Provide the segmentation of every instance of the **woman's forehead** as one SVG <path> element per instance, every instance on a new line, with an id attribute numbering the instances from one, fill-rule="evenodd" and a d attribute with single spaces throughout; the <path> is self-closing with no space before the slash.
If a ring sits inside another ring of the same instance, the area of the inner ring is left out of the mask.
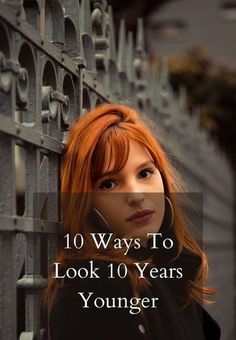
<path id="1" fill-rule="evenodd" d="M 124 164 L 124 168 L 128 162 L 129 166 L 131 164 L 139 166 L 141 162 L 142 163 L 149 161 L 153 161 L 153 159 L 150 153 L 146 147 L 140 143 L 136 141 L 132 140 L 129 141 L 129 146 L 128 157 L 126 163 Z M 108 146 L 106 146 L 106 148 L 104 152 L 104 161 L 102 169 L 102 174 L 108 173 L 113 171 L 116 165 L 116 155 L 112 152 L 112 148 Z M 121 154 L 119 154 L 119 158 L 125 156 Z"/>

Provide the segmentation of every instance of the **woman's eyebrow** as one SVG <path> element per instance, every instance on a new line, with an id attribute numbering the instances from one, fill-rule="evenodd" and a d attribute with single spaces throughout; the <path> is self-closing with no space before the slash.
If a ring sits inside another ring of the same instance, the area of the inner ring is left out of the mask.
<path id="1" fill-rule="evenodd" d="M 155 165 L 154 161 L 153 160 L 149 160 L 145 162 L 138 166 L 137 169 L 138 171 L 141 167 L 142 168 L 148 165 Z M 108 171 L 108 172 L 101 174 L 100 178 L 98 179 L 101 180 L 106 177 L 108 177 L 113 174 L 113 175 L 117 175 L 112 172 L 114 171 Z"/>
<path id="2" fill-rule="evenodd" d="M 155 164 L 153 160 L 148 160 L 150 161 L 147 161 L 143 163 L 137 167 L 137 170 L 145 166 L 150 165 L 150 164 L 155 165 Z"/>
<path id="3" fill-rule="evenodd" d="M 98 180 L 100 181 L 101 180 L 106 177 L 108 177 L 112 175 L 113 174 L 114 176 L 114 172 L 112 171 L 113 170 L 109 171 L 102 173 Z"/>

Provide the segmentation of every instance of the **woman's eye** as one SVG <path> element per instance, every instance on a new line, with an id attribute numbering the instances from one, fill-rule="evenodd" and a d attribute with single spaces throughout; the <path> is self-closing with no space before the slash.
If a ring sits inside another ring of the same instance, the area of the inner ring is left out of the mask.
<path id="1" fill-rule="evenodd" d="M 148 178 L 155 172 L 151 169 L 145 169 L 141 171 L 140 174 L 141 178 Z"/>
<path id="2" fill-rule="evenodd" d="M 113 189 L 115 185 L 114 181 L 108 180 L 104 181 L 99 185 L 99 188 L 104 189 Z"/>

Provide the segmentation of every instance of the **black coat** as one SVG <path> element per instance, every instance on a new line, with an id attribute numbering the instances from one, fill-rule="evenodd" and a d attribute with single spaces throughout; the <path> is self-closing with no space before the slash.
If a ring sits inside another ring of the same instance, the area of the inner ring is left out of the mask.
<path id="1" fill-rule="evenodd" d="M 171 267 L 177 267 L 181 264 L 186 274 L 183 280 L 172 280 L 151 279 L 152 286 L 142 296 L 151 298 L 157 296 L 161 302 L 156 309 L 148 308 L 144 309 L 144 313 L 130 314 L 129 308 L 98 308 L 90 306 L 90 308 L 83 308 L 84 302 L 77 292 L 86 292 L 85 296 L 90 292 L 94 292 L 94 297 L 125 297 L 130 298 L 133 296 L 128 277 L 122 279 L 118 277 L 114 279 L 108 279 L 108 263 L 104 261 L 94 261 L 94 265 L 99 268 L 100 279 L 78 279 L 80 278 L 66 280 L 66 286 L 59 293 L 49 316 L 49 324 L 51 340 L 134 340 L 189 340 L 216 340 L 220 339 L 220 328 L 217 323 L 201 305 L 193 301 L 184 308 L 180 309 L 181 304 L 182 292 L 185 291 L 186 278 L 193 278 L 200 264 L 199 258 L 195 255 L 185 250 L 184 249 L 178 259 L 171 263 Z M 150 257 L 150 250 L 143 248 L 141 252 L 133 249 L 129 253 L 136 261 Z M 89 260 L 79 260 L 69 264 L 74 268 L 89 267 Z M 163 266 L 158 253 L 159 266 Z M 165 265 L 168 257 L 165 252 Z"/>

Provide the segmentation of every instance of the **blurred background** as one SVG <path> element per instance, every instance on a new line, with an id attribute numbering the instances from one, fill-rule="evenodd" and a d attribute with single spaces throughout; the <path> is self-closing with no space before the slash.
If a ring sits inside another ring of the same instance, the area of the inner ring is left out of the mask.
<path id="1" fill-rule="evenodd" d="M 76 117 L 84 114 L 92 108 L 104 102 L 115 102 L 127 104 L 147 114 L 156 124 L 159 132 L 163 134 L 162 143 L 186 184 L 188 193 L 197 201 L 200 213 L 191 214 L 201 234 L 201 240 L 209 261 L 209 272 L 207 285 L 216 287 L 215 303 L 205 307 L 219 323 L 222 329 L 222 340 L 231 340 L 236 338 L 235 322 L 236 318 L 236 274 L 235 270 L 236 228 L 236 187 L 235 183 L 236 161 L 235 153 L 236 65 L 235 31 L 236 27 L 236 1 L 204 0 L 47 0 L 43 1 L 13 0 L 0 0 L 0 116 L 0 151 L 1 169 L 0 194 L 0 237 L 1 245 L 0 268 L 4 278 L 0 285 L 2 320 L 0 334 L 5 339 L 12 338 L 35 336 L 46 339 L 47 319 L 40 314 L 39 293 L 46 283 L 49 272 L 48 264 L 55 258 L 60 220 L 58 199 L 42 199 L 42 203 L 33 200 L 35 192 L 45 193 L 58 192 L 60 187 L 59 182 L 60 156 L 70 127 Z"/>
<path id="2" fill-rule="evenodd" d="M 115 26 L 118 26 L 121 19 L 126 19 L 126 29 L 135 32 L 136 28 L 137 17 L 142 17 L 144 21 L 145 42 L 149 60 L 160 73 L 160 83 L 163 79 L 163 63 L 166 70 L 164 75 L 167 88 L 170 84 L 176 95 L 182 90 L 187 109 L 183 114 L 189 118 L 172 114 L 167 120 L 165 115 L 159 115 L 153 118 L 164 132 L 169 149 L 176 158 L 175 163 L 190 191 L 202 194 L 203 214 L 202 234 L 204 247 L 209 260 L 209 273 L 208 284 L 216 287 L 217 293 L 214 304 L 206 307 L 221 325 L 222 329 L 222 339 L 227 340 L 235 339 L 236 334 L 235 327 L 236 283 L 235 276 L 235 239 L 236 211 L 235 207 L 236 195 L 235 177 L 236 169 L 236 118 L 236 50 L 235 43 L 236 21 L 236 1 L 204 0 L 136 0 L 122 2 L 117 0 L 108 0 L 109 4 L 113 7 Z M 180 139 L 186 140 L 183 144 Z M 164 85 L 161 90 L 166 90 Z"/>

